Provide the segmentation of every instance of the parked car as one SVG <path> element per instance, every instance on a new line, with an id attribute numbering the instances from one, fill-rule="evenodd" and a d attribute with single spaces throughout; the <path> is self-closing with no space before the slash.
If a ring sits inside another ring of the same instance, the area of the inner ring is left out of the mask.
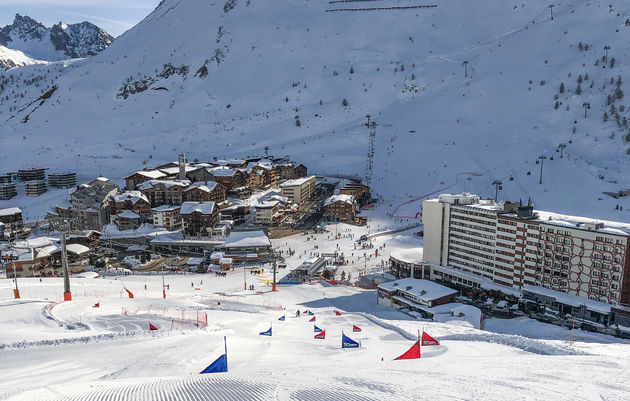
<path id="1" fill-rule="evenodd" d="M 622 331 L 621 330 L 618 337 L 624 339 L 630 339 L 630 332 Z"/>
<path id="2" fill-rule="evenodd" d="M 592 324 L 588 323 L 581 323 L 580 325 L 580 329 L 590 332 L 597 332 L 597 327 Z"/>

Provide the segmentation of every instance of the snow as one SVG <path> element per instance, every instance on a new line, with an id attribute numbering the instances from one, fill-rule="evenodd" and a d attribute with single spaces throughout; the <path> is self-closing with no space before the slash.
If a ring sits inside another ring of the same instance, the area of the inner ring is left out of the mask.
<path id="1" fill-rule="evenodd" d="M 148 189 L 159 185 L 163 185 L 168 188 L 176 186 L 184 187 L 188 187 L 190 185 L 190 181 L 186 180 L 149 180 L 136 185 L 141 190 Z"/>
<path id="2" fill-rule="evenodd" d="M 68 253 L 72 253 L 78 255 L 85 255 L 89 253 L 90 249 L 87 247 L 83 245 L 77 244 L 66 244 L 66 249 Z"/>
<path id="3" fill-rule="evenodd" d="M 122 210 L 117 213 L 118 218 L 119 217 L 133 219 L 137 219 L 141 217 L 136 213 L 130 210 Z"/>
<path id="4" fill-rule="evenodd" d="M 246 231 L 240 232 L 232 231 L 228 236 L 225 241 L 224 247 L 227 249 L 230 248 L 261 247 L 267 247 L 272 245 L 269 239 L 266 234 L 262 231 Z"/>
<path id="5" fill-rule="evenodd" d="M 352 205 L 354 204 L 354 197 L 350 195 L 343 195 L 339 194 L 337 195 L 333 195 L 325 200 L 324 205 L 325 206 L 329 205 L 336 202 L 341 202 L 346 203 Z"/>
<path id="6" fill-rule="evenodd" d="M 39 64 L 39 63 L 43 64 L 47 63 L 45 61 L 33 59 L 24 54 L 22 51 L 15 49 L 10 49 L 4 46 L 0 45 L 0 69 L 7 69 L 24 66 L 24 65 Z"/>
<path id="7" fill-rule="evenodd" d="M 208 182 L 204 183 L 202 182 L 198 182 L 190 185 L 184 192 L 187 192 L 193 189 L 197 188 L 204 192 L 210 192 L 216 187 L 217 183 L 215 182 Z"/>
<path id="8" fill-rule="evenodd" d="M 162 206 L 155 207 L 151 209 L 152 211 L 159 212 L 163 212 L 179 210 L 182 207 L 180 206 L 164 205 L 160 205 Z"/>
<path id="9" fill-rule="evenodd" d="M 603 302 L 593 300 L 583 297 L 579 297 L 574 295 L 561 292 L 541 287 L 525 284 L 523 287 L 523 291 L 527 291 L 533 293 L 556 299 L 558 302 L 575 307 L 585 306 L 590 310 L 605 314 L 609 314 L 611 310 L 611 305 Z"/>
<path id="10" fill-rule="evenodd" d="M 201 264 L 204 262 L 204 258 L 190 257 L 192 258 L 188 258 L 187 263 L 187 265 L 192 266 L 196 266 Z"/>
<path id="11" fill-rule="evenodd" d="M 126 200 L 130 200 L 134 205 L 141 200 L 143 200 L 148 203 L 149 202 L 146 196 L 139 191 L 132 190 L 128 190 L 121 193 L 114 195 L 113 198 L 115 202 L 122 202 Z"/>
<path id="12" fill-rule="evenodd" d="M 308 177 L 303 177 L 301 178 L 288 180 L 279 185 L 280 188 L 283 188 L 295 186 L 300 186 L 312 179 L 316 177 L 314 176 L 306 176 Z"/>
<path id="13" fill-rule="evenodd" d="M 494 179 L 504 182 L 499 199 L 532 199 L 536 208 L 607 221 L 629 221 L 630 197 L 612 199 L 601 192 L 629 188 L 627 146 L 613 119 L 603 123 L 610 78 L 629 75 L 626 48 L 628 4 L 619 0 L 554 4 L 555 20 L 548 19 L 548 1 L 534 0 L 521 4 L 492 0 L 481 3 L 458 0 L 430 9 L 327 13 L 326 9 L 356 7 L 343 3 L 285 0 L 238 1 L 227 13 L 222 2 L 168 0 L 99 55 L 88 59 L 21 67 L 2 74 L 9 80 L 1 93 L 0 171 L 11 171 L 37 163 L 53 169 L 78 171 L 80 183 L 106 172 L 118 185 L 132 171 L 171 160 L 181 151 L 190 159 L 235 158 L 268 151 L 289 156 L 318 174 L 364 176 L 368 138 L 364 115 L 371 114 L 377 121 L 372 193 L 380 200 L 376 211 L 365 211 L 368 227 L 329 223 L 326 234 L 300 235 L 270 241 L 286 256 L 287 269 L 279 269 L 280 278 L 317 253 L 344 253 L 349 265 L 338 266 L 338 273 L 366 274 L 384 272 L 386 255 L 399 249 L 421 247 L 421 239 L 400 232 L 371 239 L 374 249 L 355 248 L 356 238 L 416 223 L 423 199 L 445 192 L 470 192 L 494 198 Z M 62 303 L 62 278 L 18 279 L 23 299 L 12 300 L 12 280 L 0 281 L 0 398 L 18 400 L 81 399 L 398 399 L 487 399 L 520 400 L 626 399 L 630 391 L 630 345 L 624 340 L 577 331 L 570 345 L 571 331 L 526 319 L 486 321 L 486 332 L 475 328 L 473 310 L 461 310 L 468 319 L 421 321 L 377 304 L 375 291 L 313 283 L 280 286 L 277 293 L 270 292 L 268 264 L 261 276 L 244 274 L 255 291 L 243 290 L 243 270 L 228 272 L 227 276 L 166 274 L 167 298 L 162 299 L 162 280 L 158 274 L 107 275 L 102 278 L 70 278 L 74 301 Z M 29 221 L 43 217 L 44 211 L 67 196 L 67 191 L 50 191 L 38 198 L 26 198 L 18 187 L 19 197 L 0 203 L 0 207 L 20 207 Z M 127 80 L 156 76 L 166 63 L 190 67 L 187 77 L 173 75 L 126 99 L 115 96 Z M 391 361 L 410 347 L 422 328 L 441 342 L 440 347 L 423 347 L 421 360 Z M 227 336 L 230 373 L 211 376 L 196 375 L 223 352 L 223 336 Z M 312 309 L 329 338 L 316 342 L 307 318 L 291 318 L 294 310 Z M 339 338 L 356 323 L 364 330 L 351 338 L 362 342 L 359 350 L 341 350 Z M 108 226 L 103 238 L 159 233 L 149 224 L 129 234 Z M 618 63 L 614 69 L 593 66 L 607 44 Z M 575 94 L 576 76 L 587 73 L 595 87 L 582 83 L 583 95 Z M 537 157 L 546 153 L 543 184 L 539 184 Z M 193 76 L 200 66 L 215 56 L 204 79 Z M 402 0 L 381 0 L 378 7 L 417 4 Z M 208 313 L 208 327 L 197 328 L 196 312 Z M 275 336 L 261 339 L 257 334 L 272 322 Z M 36 100 L 53 84 L 59 86 L 50 100 Z M 590 51 L 576 50 L 579 41 L 590 43 Z M 568 144 L 561 159 L 555 151 L 560 143 Z M 147 332 L 149 321 L 161 327 L 158 332 Z M 126 298 L 125 287 L 134 292 L 135 299 Z M 591 102 L 585 119 L 582 102 Z M 469 61 L 467 78 L 463 72 L 462 62 Z M 569 90 L 557 94 L 561 81 Z M 554 110 L 554 95 L 563 105 Z"/>
<path id="14" fill-rule="evenodd" d="M 209 201 L 207 202 L 183 202 L 181 206 L 180 213 L 182 215 L 186 215 L 191 214 L 195 212 L 200 213 L 206 215 L 212 214 L 216 207 L 214 202 Z"/>
<path id="15" fill-rule="evenodd" d="M 391 292 L 397 291 L 404 294 L 400 297 L 407 301 L 412 301 L 416 300 L 422 304 L 430 304 L 434 301 L 440 298 L 458 293 L 457 291 L 429 280 L 410 278 L 406 278 L 380 284 L 376 288 L 381 289 Z"/>
<path id="16" fill-rule="evenodd" d="M 406 263 L 414 264 L 418 264 L 418 265 L 422 263 L 423 249 L 421 248 L 405 248 L 400 250 L 392 251 L 390 254 L 391 257 L 399 261 Z"/>
<path id="17" fill-rule="evenodd" d="M 15 207 L 11 207 L 13 208 L 8 208 L 0 209 L 0 216 L 11 216 L 22 212 L 19 208 Z"/>

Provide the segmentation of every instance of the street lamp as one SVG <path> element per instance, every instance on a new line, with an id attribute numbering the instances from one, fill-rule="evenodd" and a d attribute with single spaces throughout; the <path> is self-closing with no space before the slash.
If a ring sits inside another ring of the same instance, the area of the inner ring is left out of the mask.
<path id="1" fill-rule="evenodd" d="M 465 61 L 462 63 L 465 68 L 465 77 L 467 77 L 467 66 L 469 62 L 467 61 Z"/>

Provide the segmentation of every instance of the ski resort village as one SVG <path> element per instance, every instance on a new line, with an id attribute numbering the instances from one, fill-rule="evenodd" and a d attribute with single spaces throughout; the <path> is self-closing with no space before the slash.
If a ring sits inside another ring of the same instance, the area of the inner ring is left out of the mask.
<path id="1" fill-rule="evenodd" d="M 630 394 L 630 108 L 624 96 L 630 71 L 630 3 L 620 0 L 507 2 L 503 0 L 432 2 L 413 0 L 147 0 L 110 2 L 45 0 L 0 4 L 0 400 L 236 400 L 629 400 Z"/>

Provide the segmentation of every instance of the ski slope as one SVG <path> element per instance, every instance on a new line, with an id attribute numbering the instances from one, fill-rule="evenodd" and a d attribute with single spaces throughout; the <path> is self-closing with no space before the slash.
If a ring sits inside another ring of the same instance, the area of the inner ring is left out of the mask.
<path id="1" fill-rule="evenodd" d="M 481 331 L 462 321 L 440 323 L 418 320 L 376 304 L 376 292 L 351 287 L 314 284 L 280 286 L 276 294 L 263 285 L 263 278 L 245 275 L 258 289 L 243 292 L 243 272 L 239 269 L 225 277 L 206 275 L 166 275 L 167 298 L 162 300 L 160 275 L 107 276 L 103 278 L 71 278 L 74 301 L 61 303 L 62 279 L 18 279 L 24 299 L 11 301 L 11 280 L 0 283 L 0 308 L 11 308 L 9 313 L 0 314 L 0 372 L 3 377 L 0 398 L 12 400 L 230 400 L 253 399 L 301 400 L 344 399 L 352 400 L 417 399 L 418 394 L 433 398 L 520 400 L 621 399 L 630 391 L 629 376 L 630 344 L 626 341 L 576 330 L 573 345 L 569 345 L 569 331 L 523 318 L 516 322 L 492 319 L 486 322 L 491 331 Z M 441 341 L 440 346 L 422 348 L 421 360 L 392 361 L 409 348 L 420 330 L 425 330 Z M 197 375 L 223 352 L 223 335 L 228 340 L 228 373 Z M 317 326 L 326 330 L 326 340 L 315 340 L 310 316 L 295 317 L 296 309 L 313 311 Z M 341 349 L 341 331 L 362 344 L 360 349 Z M 207 328 L 194 324 L 196 312 L 209 316 Z M 272 326 L 272 338 L 257 335 Z M 127 299 L 123 286 L 134 293 L 135 299 Z M 361 333 L 352 333 L 352 324 L 361 327 Z M 148 331 L 149 322 L 158 327 L 158 331 Z M 178 319 L 183 325 L 171 326 Z"/>
<path id="2" fill-rule="evenodd" d="M 357 4 L 307 0 L 259 0 L 230 2 L 193 0 L 168 0 L 95 58 L 19 68 L 6 74 L 7 82 L 0 101 L 1 152 L 0 171 L 43 165 L 54 171 L 77 170 L 81 182 L 101 174 L 120 183 L 123 177 L 143 167 L 173 160 L 178 152 L 185 152 L 190 160 L 263 154 L 266 145 L 274 155 L 287 155 L 318 173 L 364 175 L 368 141 L 365 114 L 378 122 L 373 177 L 374 192 L 396 205 L 449 186 L 452 192 L 468 191 L 494 197 L 494 179 L 504 181 L 498 199 L 532 199 L 536 208 L 612 220 L 628 220 L 628 198 L 616 200 L 601 194 L 628 188 L 627 127 L 617 125 L 612 116 L 604 123 L 603 112 L 611 113 L 606 97 L 616 89 L 609 79 L 628 75 L 625 20 L 630 14 L 626 1 L 556 2 L 552 21 L 547 1 L 536 0 L 520 4 L 491 0 L 482 3 L 456 0 L 432 8 L 326 12 L 330 9 L 372 7 L 399 7 L 419 4 L 411 0 L 387 0 Z M 0 207 L 20 206 L 31 220 L 45 215 L 45 210 L 68 194 L 53 189 L 36 200 L 26 198 L 20 188 L 20 197 L 0 203 Z M 615 58 L 615 67 L 601 61 L 605 46 L 610 47 L 608 59 Z M 539 184 L 540 167 L 535 160 L 545 154 L 543 184 Z M 401 216 L 415 216 L 420 210 L 419 203 L 411 205 Z M 630 108 L 620 111 L 625 99 L 614 102 L 621 122 Z M 57 88 L 49 100 L 37 99 L 52 86 Z M 456 179 L 463 172 L 475 172 L 481 175 Z M 560 143 L 566 144 L 562 160 L 556 150 Z M 577 78 L 587 76 L 578 94 Z M 588 44 L 589 51 L 578 50 L 578 43 Z M 583 103 L 591 104 L 585 119 Z M 567 89 L 559 94 L 561 82 Z"/>

